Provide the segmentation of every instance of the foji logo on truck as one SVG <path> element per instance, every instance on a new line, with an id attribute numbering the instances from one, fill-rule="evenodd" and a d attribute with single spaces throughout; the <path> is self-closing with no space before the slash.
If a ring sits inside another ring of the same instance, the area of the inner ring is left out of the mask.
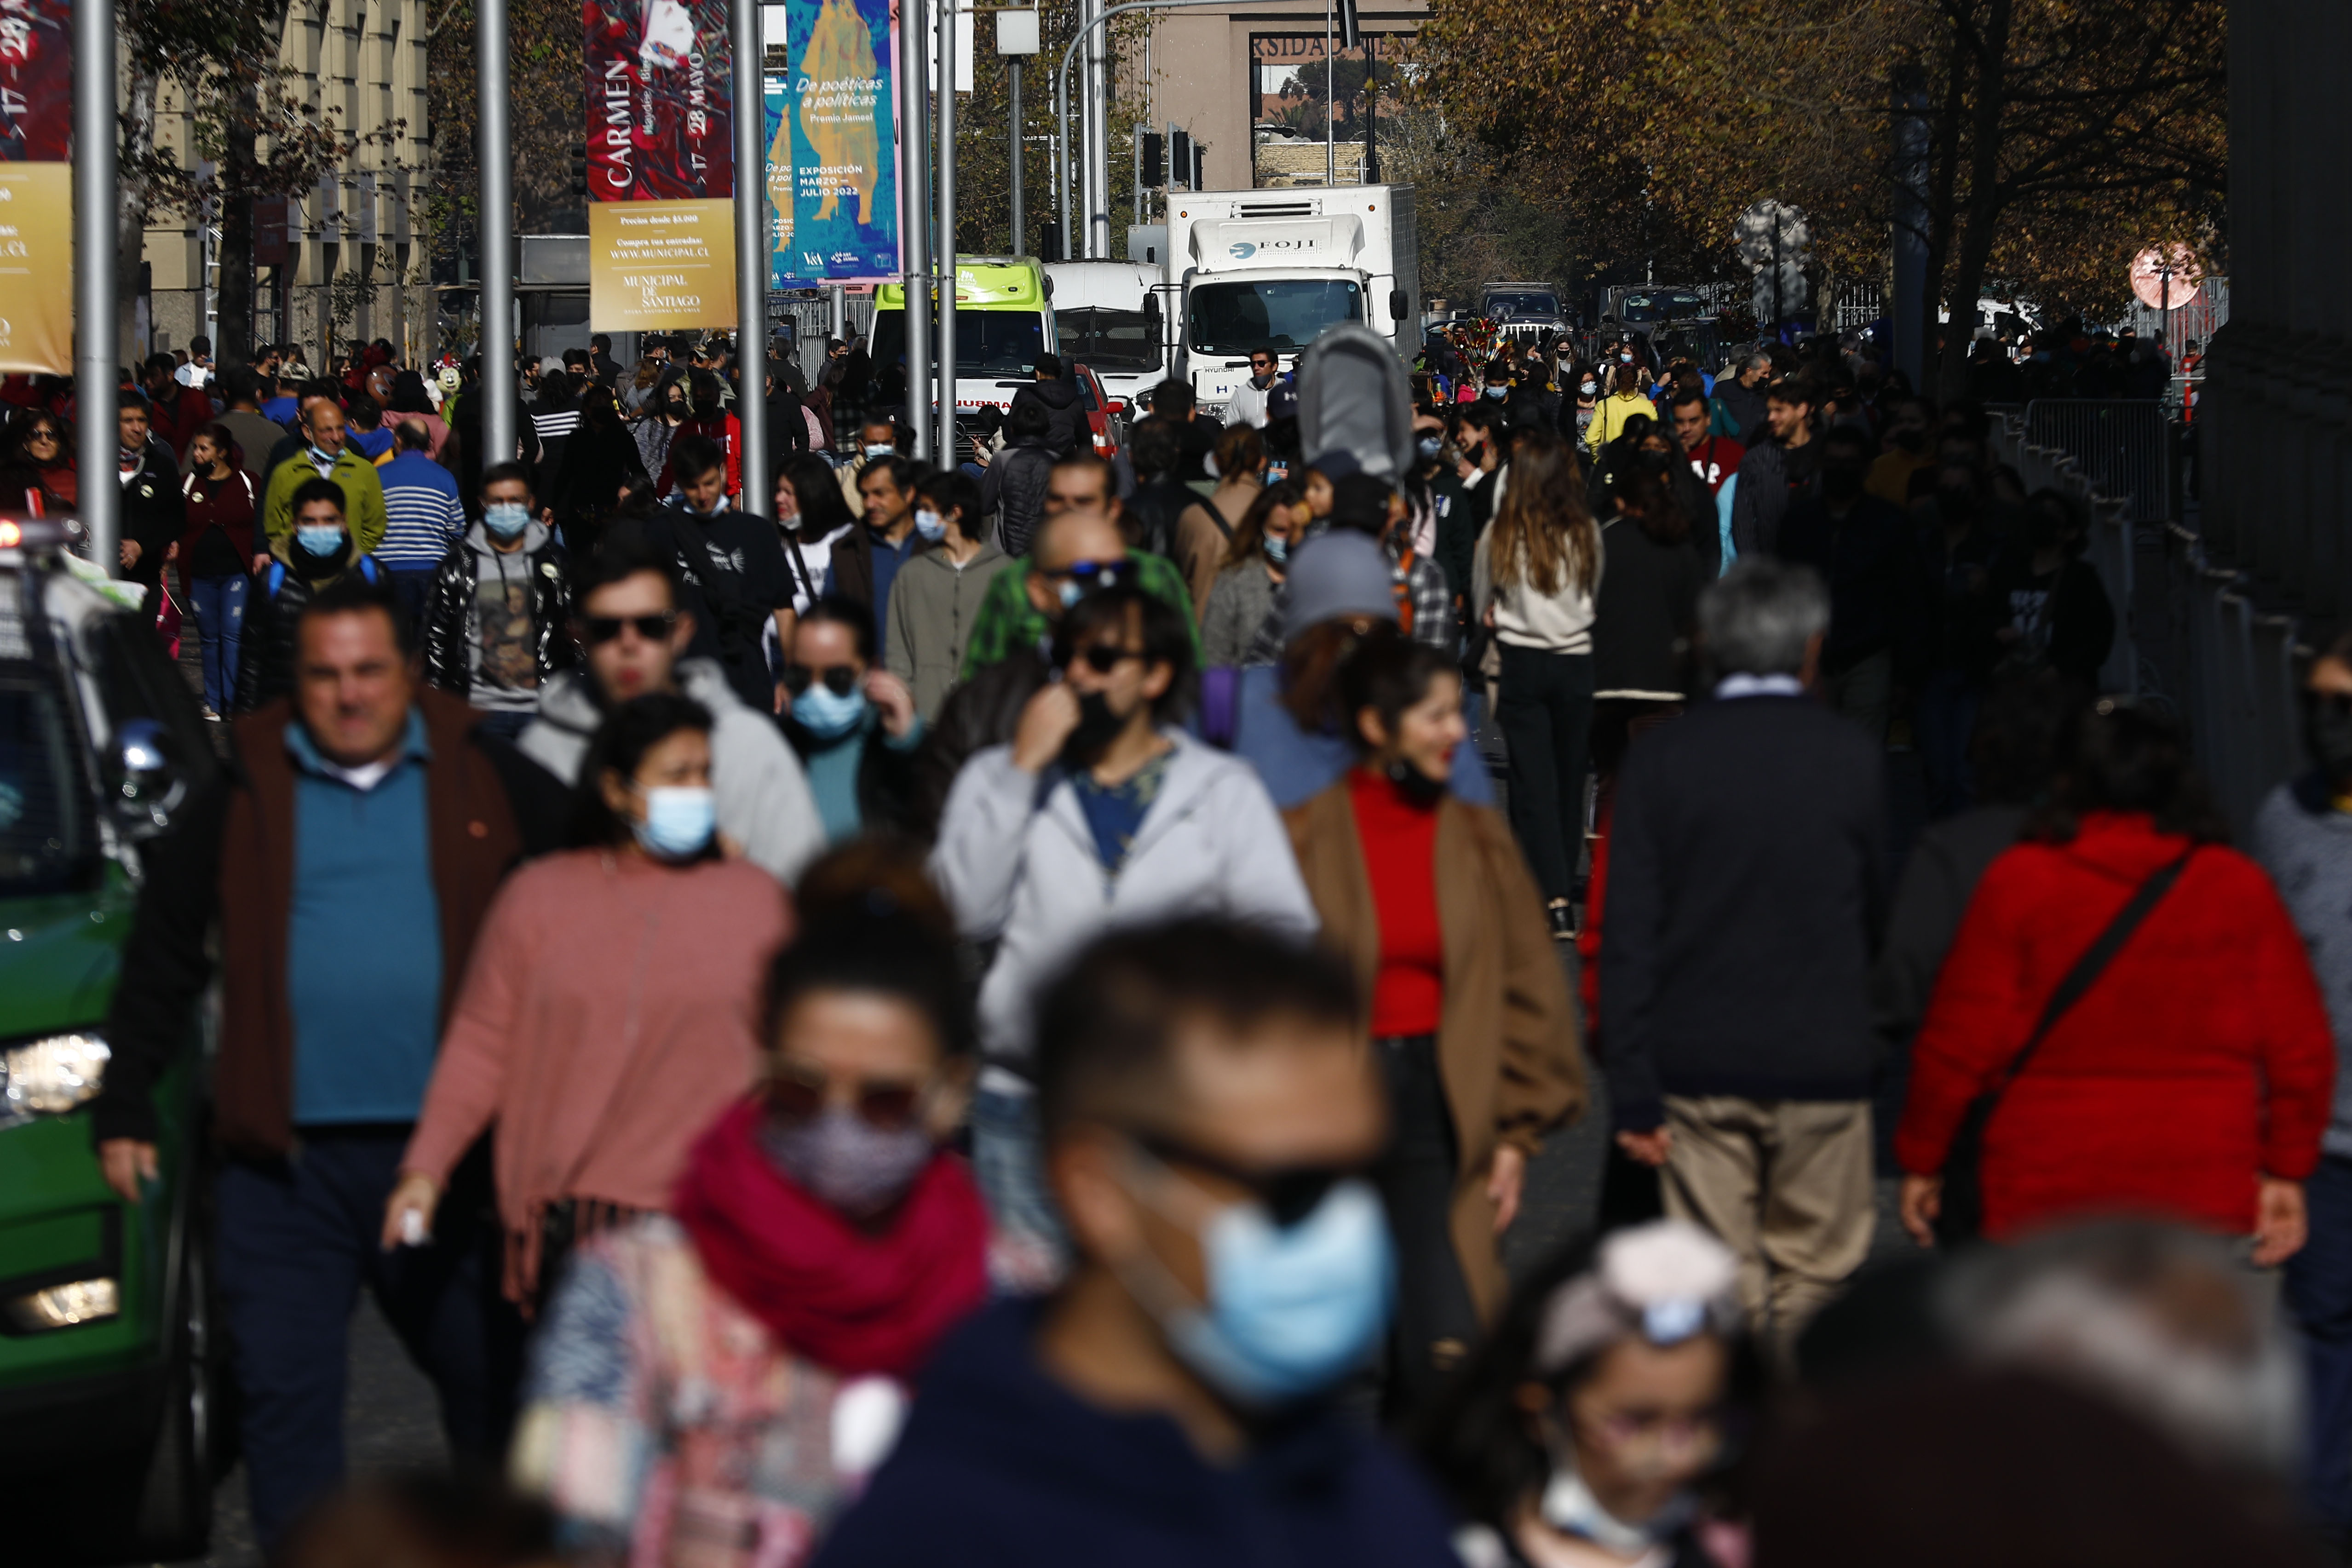
<path id="1" fill-rule="evenodd" d="M 1320 249 L 1318 239 L 1313 236 L 1297 236 L 1256 242 L 1235 242 L 1227 246 L 1229 257 L 1235 260 L 1250 259 L 1261 250 L 1305 254 Z"/>

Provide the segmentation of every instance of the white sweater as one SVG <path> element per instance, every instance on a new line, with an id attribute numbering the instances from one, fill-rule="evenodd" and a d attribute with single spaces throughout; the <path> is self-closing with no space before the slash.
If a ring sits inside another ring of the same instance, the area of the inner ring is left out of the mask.
<path id="1" fill-rule="evenodd" d="M 1523 571 L 1517 583 L 1506 590 L 1494 583 L 1489 552 L 1493 528 L 1491 522 L 1479 537 L 1474 550 L 1473 599 L 1475 612 L 1483 618 L 1491 605 L 1495 633 L 1499 641 L 1517 646 L 1566 654 L 1590 654 L 1592 650 L 1591 632 L 1594 618 L 1594 601 L 1605 559 L 1597 561 L 1590 590 L 1579 590 L 1571 580 L 1555 593 L 1544 593 L 1529 582 Z"/>

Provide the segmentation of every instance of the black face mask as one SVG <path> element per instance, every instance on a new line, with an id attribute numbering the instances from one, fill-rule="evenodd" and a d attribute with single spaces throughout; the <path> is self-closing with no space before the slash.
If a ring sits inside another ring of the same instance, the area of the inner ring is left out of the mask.
<path id="1" fill-rule="evenodd" d="M 1423 810 L 1434 808 L 1444 797 L 1448 790 L 1448 781 L 1433 779 L 1409 761 L 1400 758 L 1388 764 L 1384 771 L 1387 778 L 1410 805 Z"/>
<path id="2" fill-rule="evenodd" d="M 1066 741 L 1062 755 L 1063 763 L 1073 769 L 1092 767 L 1125 727 L 1126 720 L 1111 712 L 1106 694 L 1096 692 L 1083 695 L 1078 699 L 1080 713 L 1079 723 Z"/>
<path id="3" fill-rule="evenodd" d="M 2332 787 L 2339 789 L 2352 781 L 2352 699 L 2326 694 L 2305 693 L 2304 699 L 2305 736 L 2308 748 Z"/>
<path id="4" fill-rule="evenodd" d="M 1863 469 L 1849 464 L 1841 463 L 1823 466 L 1822 476 L 1824 495 L 1832 500 L 1843 502 L 1853 500 L 1864 493 L 1866 475 Z"/>

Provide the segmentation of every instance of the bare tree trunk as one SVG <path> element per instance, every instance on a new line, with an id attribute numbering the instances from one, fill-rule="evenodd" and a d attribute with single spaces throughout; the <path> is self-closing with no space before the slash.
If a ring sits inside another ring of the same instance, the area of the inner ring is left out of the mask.
<path id="1" fill-rule="evenodd" d="M 151 72 L 134 72 L 130 79 L 128 99 L 120 118 L 121 130 L 116 214 L 117 289 L 120 341 L 127 353 L 134 346 L 135 303 L 141 293 L 144 235 L 152 206 L 153 188 L 149 171 L 154 149 L 158 78 Z"/>
<path id="2" fill-rule="evenodd" d="M 220 188 L 219 298 L 215 350 L 218 363 L 224 367 L 247 365 L 251 362 L 255 303 L 254 277 L 256 139 L 254 129 L 259 114 L 257 96 L 250 80 L 236 94 L 231 124 L 226 128 Z"/>
<path id="3" fill-rule="evenodd" d="M 1950 331 L 1938 364 L 1937 399 L 1945 403 L 1965 395 L 1968 344 L 1972 340 L 1976 309 L 2005 203 L 1999 166 L 2000 131 L 2005 110 L 2006 61 L 2013 0 L 1991 0 L 1981 33 L 1975 101 L 1970 118 L 1969 184 L 1965 217 L 1957 246 L 1949 298 Z"/>

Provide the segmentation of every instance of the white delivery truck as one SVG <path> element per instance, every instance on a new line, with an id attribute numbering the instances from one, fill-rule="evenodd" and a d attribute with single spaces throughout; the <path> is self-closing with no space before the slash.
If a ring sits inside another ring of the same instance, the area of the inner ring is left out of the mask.
<path id="1" fill-rule="evenodd" d="M 1166 286 L 1162 267 L 1131 261 L 1081 260 L 1047 263 L 1045 268 L 1058 339 L 1057 352 L 1066 363 L 1086 365 L 1095 372 L 1108 396 L 1117 402 L 1129 405 L 1166 378 L 1168 353 L 1164 323 Z"/>
<path id="2" fill-rule="evenodd" d="M 1363 185 L 1323 188 L 1284 188 L 1221 193 L 1171 193 L 1168 207 L 1168 281 L 1181 300 L 1174 324 L 1171 371 L 1189 380 L 1202 409 L 1218 413 L 1248 374 L 1248 356 L 1255 349 L 1272 347 L 1286 371 L 1296 366 L 1297 354 L 1329 327 L 1352 320 L 1391 340 L 1407 363 L 1419 348 L 1420 296 L 1412 188 L 1407 186 Z"/>

